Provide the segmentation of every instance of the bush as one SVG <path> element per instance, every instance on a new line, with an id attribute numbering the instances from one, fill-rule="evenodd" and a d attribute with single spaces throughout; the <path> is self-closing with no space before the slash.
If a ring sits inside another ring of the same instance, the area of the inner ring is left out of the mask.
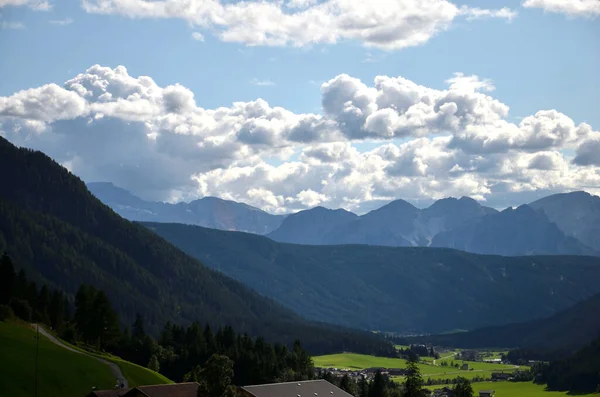
<path id="1" fill-rule="evenodd" d="M 17 298 L 12 298 L 9 305 L 15 315 L 23 320 L 28 322 L 31 321 L 32 315 L 32 309 L 30 305 L 26 300 Z"/>
<path id="2" fill-rule="evenodd" d="M 13 317 L 14 317 L 14 313 L 12 309 L 7 305 L 0 305 L 0 321 L 4 321 Z"/>

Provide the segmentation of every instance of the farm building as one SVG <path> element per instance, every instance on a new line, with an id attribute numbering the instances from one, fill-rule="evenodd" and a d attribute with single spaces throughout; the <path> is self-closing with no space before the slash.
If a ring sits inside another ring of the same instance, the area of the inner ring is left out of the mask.
<path id="1" fill-rule="evenodd" d="M 513 377 L 513 374 L 509 373 L 499 372 L 493 372 L 491 375 L 491 379 L 494 381 L 508 380 Z"/>
<path id="2" fill-rule="evenodd" d="M 324 380 L 314 380 L 310 381 L 303 381 L 247 386 L 240 388 L 240 393 L 246 397 L 280 397 L 284 396 L 313 397 L 353 397 L 352 395 Z"/>
<path id="3" fill-rule="evenodd" d="M 460 368 L 462 370 L 469 370 L 469 364 L 467 363 L 463 363 Z"/>
<path id="4" fill-rule="evenodd" d="M 494 397 L 495 395 L 495 391 L 493 390 L 483 390 L 479 392 L 479 397 Z"/>

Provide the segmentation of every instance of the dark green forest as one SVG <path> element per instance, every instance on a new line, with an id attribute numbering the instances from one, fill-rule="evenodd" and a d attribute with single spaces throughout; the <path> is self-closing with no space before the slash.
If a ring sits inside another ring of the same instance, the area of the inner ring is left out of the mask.
<path id="1" fill-rule="evenodd" d="M 19 269 L 24 268 L 34 281 L 58 288 L 72 300 L 81 283 L 91 285 L 105 292 L 120 317 L 122 325 L 131 324 L 138 312 L 144 317 L 149 333 L 156 336 L 167 321 L 186 326 L 198 321 L 217 327 L 232 326 L 239 332 L 292 346 L 296 339 L 302 340 L 305 346 L 314 354 L 347 350 L 366 353 L 389 355 L 394 353 L 391 345 L 370 333 L 308 322 L 279 304 L 256 293 L 239 282 L 206 267 L 197 260 L 188 256 L 146 228 L 123 219 L 89 193 L 82 181 L 41 152 L 17 148 L 0 137 L 0 169 L 11 170 L 3 175 L 3 182 L 0 186 L 0 250 L 8 252 Z"/>
<path id="2" fill-rule="evenodd" d="M 565 359 L 553 361 L 548 366 L 544 367 L 538 380 L 543 383 L 546 383 L 551 390 L 569 391 L 573 393 L 590 392 L 600 392 L 600 335 L 592 343 L 583 348 L 573 355 Z"/>
<path id="3" fill-rule="evenodd" d="M 291 350 L 284 345 L 267 343 L 262 337 L 252 338 L 246 334 L 236 334 L 231 326 L 219 327 L 214 332 L 209 324 L 192 323 L 189 327 L 165 323 L 158 340 L 146 332 L 143 317 L 138 314 L 130 328 L 122 329 L 118 317 L 105 292 L 85 283 L 78 289 L 74 302 L 70 302 L 61 291 L 43 285 L 39 287 L 35 282 L 28 279 L 22 269 L 17 274 L 10 258 L 5 253 L 0 259 L 0 322 L 15 316 L 27 322 L 33 321 L 50 327 L 59 336 L 86 349 L 110 352 L 130 361 L 157 371 L 176 381 L 193 380 L 203 382 L 211 366 L 225 358 L 232 372 L 230 384 L 243 385 L 312 379 L 315 375 L 312 360 L 299 341 L 295 341 Z"/>
<path id="4" fill-rule="evenodd" d="M 590 298 L 576 304 L 572 307 L 546 318 L 522 323 L 516 323 L 493 327 L 488 327 L 466 332 L 398 339 L 396 343 L 432 343 L 436 345 L 450 346 L 462 348 L 514 348 L 529 349 L 528 352 L 538 351 L 547 356 L 553 351 L 558 355 L 572 353 L 586 344 L 600 334 L 600 294 L 596 294 Z"/>
<path id="5" fill-rule="evenodd" d="M 552 315 L 600 292 L 600 258 L 580 256 L 543 256 L 509 257 L 472 254 L 450 249 L 414 247 L 388 247 L 360 245 L 316 246 L 277 243 L 265 237 L 241 232 L 230 232 L 179 224 L 143 223 L 150 229 L 187 253 L 213 268 L 244 283 L 264 295 L 273 298 L 306 318 L 360 328 L 407 333 L 438 333 L 456 329 L 472 329 L 488 326 L 527 321 Z"/>

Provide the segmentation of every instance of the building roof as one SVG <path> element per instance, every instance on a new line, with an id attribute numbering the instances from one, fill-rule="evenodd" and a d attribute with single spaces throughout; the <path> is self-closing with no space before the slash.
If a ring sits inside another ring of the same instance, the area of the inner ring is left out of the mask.
<path id="1" fill-rule="evenodd" d="M 119 389 L 107 390 L 99 390 L 93 391 L 87 395 L 89 396 L 87 397 L 121 397 L 131 389 L 129 388 L 123 389 L 125 388 L 117 388 Z"/>
<path id="2" fill-rule="evenodd" d="M 199 385 L 197 382 L 189 382 L 185 383 L 169 384 L 158 385 L 138 386 L 122 396 L 125 397 L 136 395 L 135 391 L 141 392 L 143 396 L 152 397 L 197 397 Z"/>
<path id="3" fill-rule="evenodd" d="M 256 397 L 353 397 L 352 395 L 324 380 L 314 380 L 310 381 L 306 381 L 279 383 L 250 386 L 245 386 L 242 389 Z"/>

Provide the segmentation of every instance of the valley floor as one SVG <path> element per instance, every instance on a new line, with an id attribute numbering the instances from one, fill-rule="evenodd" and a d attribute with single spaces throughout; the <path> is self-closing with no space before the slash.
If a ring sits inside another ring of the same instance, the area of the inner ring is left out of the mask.
<path id="1" fill-rule="evenodd" d="M 407 365 L 405 359 L 381 357 L 349 353 L 337 354 L 313 357 L 315 367 L 327 368 L 350 369 L 354 370 L 377 367 L 392 368 L 403 368 Z M 453 379 L 460 376 L 470 379 L 477 377 L 490 378 L 492 372 L 504 372 L 513 371 L 518 367 L 511 365 L 477 362 L 467 362 L 473 370 L 460 370 L 455 368 L 421 363 L 419 367 L 425 381 L 429 379 Z M 473 382 L 473 388 L 475 392 L 482 390 L 494 390 L 497 397 L 550 397 L 567 396 L 567 392 L 554 392 L 546 391 L 544 385 L 537 385 L 531 382 L 486 382 Z M 442 353 L 442 358 L 435 361 L 452 361 L 452 357 Z M 440 388 L 446 385 L 430 385 L 425 387 L 432 389 Z M 403 377 L 392 377 L 399 382 L 403 382 Z M 463 363 L 459 359 L 454 362 Z"/>

